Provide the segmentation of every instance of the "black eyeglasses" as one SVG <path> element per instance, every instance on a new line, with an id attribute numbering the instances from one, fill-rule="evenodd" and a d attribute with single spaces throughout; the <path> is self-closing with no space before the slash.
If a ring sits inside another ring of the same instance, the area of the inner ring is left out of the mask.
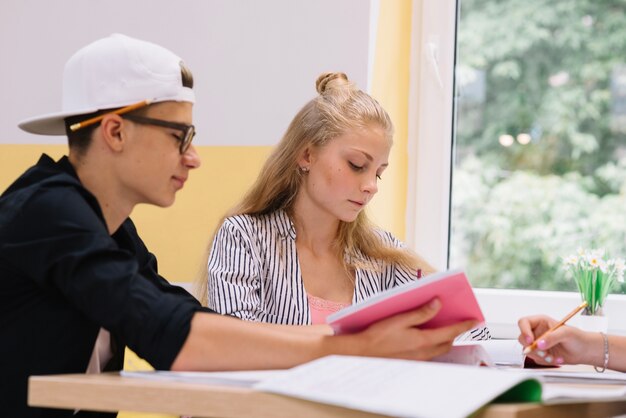
<path id="1" fill-rule="evenodd" d="M 194 125 L 190 125 L 146 117 L 142 116 L 126 114 L 122 116 L 124 118 L 140 124 L 152 125 L 162 127 L 179 130 L 184 134 L 178 138 L 180 142 L 179 150 L 182 155 L 188 150 L 195 135 L 195 129 Z"/>
<path id="2" fill-rule="evenodd" d="M 70 125 L 70 130 L 74 132 L 86 127 L 99 123 L 106 115 L 113 114 L 117 114 L 136 123 L 152 125 L 180 130 L 184 135 L 178 138 L 180 142 L 179 152 L 183 154 L 187 151 L 195 135 L 195 129 L 194 125 L 189 125 L 167 121 L 140 116 L 126 114 L 128 113 L 151 104 L 153 101 L 148 99 L 108 112 L 102 114 L 81 122 Z"/>

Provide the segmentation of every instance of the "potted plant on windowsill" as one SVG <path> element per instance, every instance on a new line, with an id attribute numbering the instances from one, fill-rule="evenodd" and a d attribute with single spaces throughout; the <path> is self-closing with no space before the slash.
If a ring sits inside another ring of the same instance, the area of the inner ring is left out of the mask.
<path id="1" fill-rule="evenodd" d="M 582 300 L 587 302 L 587 306 L 579 316 L 570 321 L 571 325 L 590 331 L 608 331 L 608 319 L 604 314 L 604 305 L 606 298 L 616 282 L 624 282 L 624 260 L 620 258 L 613 259 L 605 258 L 605 249 L 593 249 L 587 250 L 579 249 L 577 255 L 571 255 L 564 259 L 565 268 L 574 278 Z"/>

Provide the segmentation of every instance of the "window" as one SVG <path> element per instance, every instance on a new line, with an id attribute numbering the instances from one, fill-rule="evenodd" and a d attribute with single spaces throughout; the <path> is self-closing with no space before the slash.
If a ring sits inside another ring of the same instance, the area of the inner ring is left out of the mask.
<path id="1" fill-rule="evenodd" d="M 576 253 L 577 247 L 605 248 L 609 254 L 626 255 L 626 41 L 626 4 L 575 0 L 565 2 L 460 0 L 457 35 L 455 140 L 451 205 L 450 266 L 464 265 L 477 286 L 490 287 L 559 290 L 576 290 L 574 282 L 563 274 L 562 257 Z"/>
<path id="2" fill-rule="evenodd" d="M 561 258 L 576 251 L 577 247 L 602 247 L 615 256 L 626 256 L 626 32 L 626 6 L 614 3 L 575 0 L 566 2 L 518 1 L 447 0 L 438 2 L 414 2 L 415 51 L 413 72 L 416 94 L 412 103 L 415 119 L 411 165 L 415 170 L 412 185 L 416 191 L 409 217 L 415 223 L 407 236 L 417 250 L 441 268 L 464 268 L 487 305 L 481 301 L 488 317 L 497 318 L 511 328 L 519 316 L 541 312 L 562 317 L 578 299 L 573 282 L 567 278 L 561 266 Z M 610 317 L 626 315 L 626 296 L 610 296 L 607 307 Z M 626 328 L 615 321 L 610 321 L 611 330 Z"/>

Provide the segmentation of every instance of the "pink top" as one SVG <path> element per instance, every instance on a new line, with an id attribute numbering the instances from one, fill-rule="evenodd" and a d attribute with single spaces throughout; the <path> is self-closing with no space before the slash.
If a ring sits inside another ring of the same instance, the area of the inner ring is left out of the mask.
<path id="1" fill-rule="evenodd" d="M 320 324 L 325 324 L 327 316 L 344 308 L 351 305 L 350 304 L 330 301 L 308 294 L 307 295 L 311 316 L 311 320 L 313 325 Z"/>

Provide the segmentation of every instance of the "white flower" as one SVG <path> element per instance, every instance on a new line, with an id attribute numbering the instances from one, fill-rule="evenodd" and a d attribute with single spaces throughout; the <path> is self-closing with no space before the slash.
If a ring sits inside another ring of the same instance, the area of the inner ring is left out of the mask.
<path id="1" fill-rule="evenodd" d="M 564 259 L 564 264 L 567 266 L 575 266 L 578 262 L 578 257 L 574 255 L 571 255 Z"/>
<path id="2" fill-rule="evenodd" d="M 598 266 L 601 272 L 605 274 L 609 271 L 609 269 L 607 263 L 602 260 L 599 260 L 599 262 Z"/>
<path id="3" fill-rule="evenodd" d="M 597 254 L 589 253 L 585 257 L 590 267 L 594 268 L 598 268 L 602 262 L 601 258 L 596 255 Z"/>

